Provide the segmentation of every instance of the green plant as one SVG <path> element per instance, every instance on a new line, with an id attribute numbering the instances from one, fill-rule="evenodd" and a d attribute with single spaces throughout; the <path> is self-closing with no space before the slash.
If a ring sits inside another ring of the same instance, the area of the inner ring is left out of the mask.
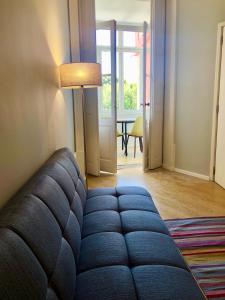
<path id="1" fill-rule="evenodd" d="M 137 85 L 136 83 L 132 83 L 130 84 L 126 81 L 124 81 L 124 108 L 128 110 L 133 110 L 137 109 Z"/>
<path id="2" fill-rule="evenodd" d="M 102 92 L 103 102 L 102 100 L 103 109 L 110 109 L 111 105 L 111 76 L 109 75 L 104 75 L 102 78 Z"/>
<path id="3" fill-rule="evenodd" d="M 124 81 L 124 109 L 129 110 L 136 110 L 137 108 L 137 84 L 135 83 L 129 83 L 126 81 Z M 103 99 L 102 103 L 103 109 L 107 110 L 111 108 L 111 80 L 110 75 L 104 75 L 102 79 L 103 83 L 102 92 Z M 117 81 L 117 97 L 118 95 L 118 79 Z M 119 106 L 117 102 L 117 109 L 118 107 Z"/>

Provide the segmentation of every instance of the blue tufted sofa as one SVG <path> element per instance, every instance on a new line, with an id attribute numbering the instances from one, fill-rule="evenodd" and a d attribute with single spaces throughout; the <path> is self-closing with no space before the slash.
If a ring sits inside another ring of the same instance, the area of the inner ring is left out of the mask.
<path id="1" fill-rule="evenodd" d="M 76 162 L 71 152 L 66 149 L 61 149 L 55 153 L 39 171 L 8 203 L 1 211 L 0 216 L 0 299 L 25 300 L 47 299 L 80 300 L 172 300 L 192 300 L 205 299 L 183 259 L 176 247 L 149 194 L 145 189 L 138 187 L 122 187 L 86 190 L 84 181 L 81 176 Z"/>

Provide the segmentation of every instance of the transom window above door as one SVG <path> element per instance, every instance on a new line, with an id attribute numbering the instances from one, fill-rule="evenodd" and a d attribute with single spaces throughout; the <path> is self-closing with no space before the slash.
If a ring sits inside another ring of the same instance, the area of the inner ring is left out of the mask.
<path id="1" fill-rule="evenodd" d="M 131 117 L 140 114 L 141 108 L 141 104 L 143 101 L 142 97 L 143 79 L 143 34 L 140 27 L 140 32 L 136 30 L 132 31 L 131 25 L 127 30 L 124 25 L 122 31 L 118 25 L 118 28 L 116 42 L 117 58 L 116 56 L 117 70 L 116 82 L 117 86 L 117 115 L 121 117 L 129 115 Z M 97 51 L 98 61 L 102 66 L 102 77 L 103 85 L 99 92 L 99 108 L 101 112 L 107 114 L 111 107 L 111 51 L 110 30 L 102 29 L 97 29 Z"/>

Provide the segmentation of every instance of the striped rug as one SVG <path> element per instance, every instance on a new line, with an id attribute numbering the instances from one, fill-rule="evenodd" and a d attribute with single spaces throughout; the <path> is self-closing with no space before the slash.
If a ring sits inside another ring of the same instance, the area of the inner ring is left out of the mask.
<path id="1" fill-rule="evenodd" d="M 167 220 L 166 223 L 172 236 L 187 262 L 194 276 L 208 299 L 215 299 L 220 300 L 225 299 L 225 217 L 214 217 L 212 218 L 206 217 L 195 218 Z"/>

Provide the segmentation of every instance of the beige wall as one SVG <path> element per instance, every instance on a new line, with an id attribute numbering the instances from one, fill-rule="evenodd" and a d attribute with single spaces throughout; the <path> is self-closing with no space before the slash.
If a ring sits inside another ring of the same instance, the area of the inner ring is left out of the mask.
<path id="1" fill-rule="evenodd" d="M 176 88 L 175 92 L 176 110 L 175 123 L 176 121 L 175 132 L 176 168 L 206 175 L 209 175 L 210 150 L 212 119 L 213 91 L 214 87 L 215 62 L 216 52 L 217 24 L 225 19 L 225 0 L 177 0 L 177 31 L 176 64 Z"/>
<path id="2" fill-rule="evenodd" d="M 0 55 L 0 206 L 4 204 L 7 200 L 40 166 L 58 147 L 69 146 L 73 151 L 74 140 L 72 102 L 71 91 L 61 91 L 58 87 L 58 74 L 57 65 L 70 60 L 69 42 L 68 11 L 67 0 L 0 0 L 0 36 L 1 40 Z"/>

